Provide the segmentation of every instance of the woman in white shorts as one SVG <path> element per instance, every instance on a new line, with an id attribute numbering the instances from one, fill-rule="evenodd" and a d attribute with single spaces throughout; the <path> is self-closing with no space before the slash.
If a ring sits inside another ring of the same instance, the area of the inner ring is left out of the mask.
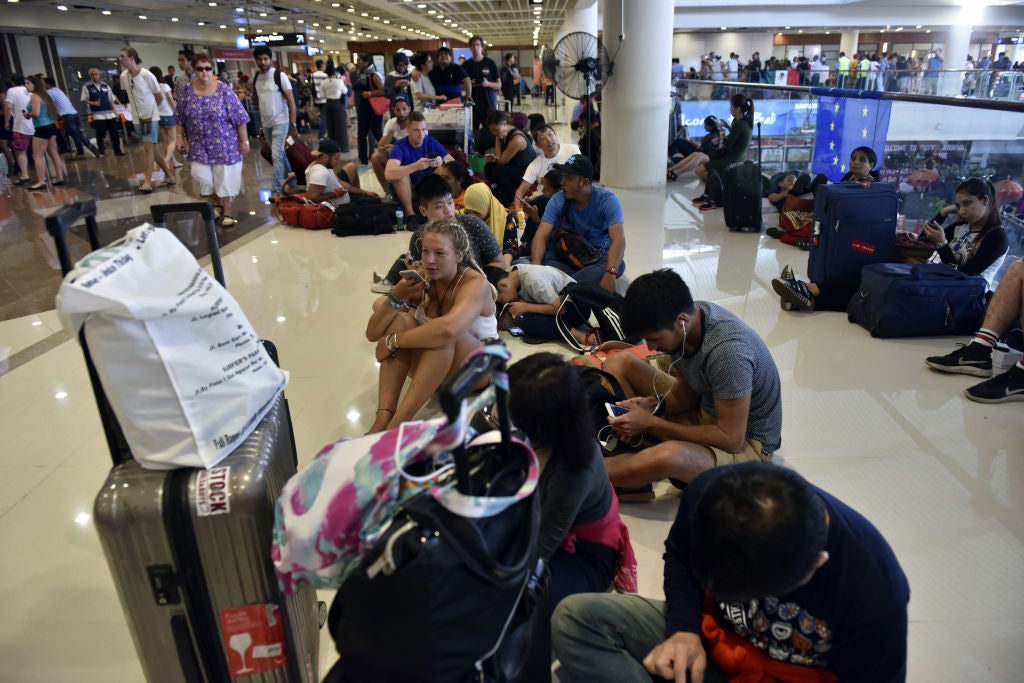
<path id="1" fill-rule="evenodd" d="M 231 214 L 231 202 L 241 191 L 242 160 L 249 151 L 249 143 L 246 127 L 249 117 L 229 85 L 221 82 L 214 76 L 214 63 L 208 55 L 199 52 L 191 59 L 196 74 L 192 82 L 184 86 L 175 110 L 176 128 L 176 145 L 185 153 L 187 139 L 187 157 L 191 163 L 191 175 L 202 196 L 213 196 L 214 204 L 222 209 L 220 225 L 226 228 L 232 227 L 238 222 Z"/>

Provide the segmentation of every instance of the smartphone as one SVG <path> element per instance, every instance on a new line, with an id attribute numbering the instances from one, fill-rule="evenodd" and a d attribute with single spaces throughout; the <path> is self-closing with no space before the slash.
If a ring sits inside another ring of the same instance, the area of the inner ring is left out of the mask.
<path id="1" fill-rule="evenodd" d="M 521 204 L 532 207 L 534 205 L 527 198 L 517 195 L 516 197 L 520 202 Z"/>
<path id="2" fill-rule="evenodd" d="M 522 328 L 517 326 L 509 327 L 507 331 L 513 336 L 518 337 L 523 336 L 524 332 Z"/>
<path id="3" fill-rule="evenodd" d="M 400 276 L 404 279 L 420 282 L 425 281 L 425 279 L 418 271 L 409 269 L 411 270 L 404 270 L 400 271 Z"/>
<path id="4" fill-rule="evenodd" d="M 629 412 L 628 409 L 620 407 L 614 404 L 606 402 L 605 406 L 609 416 L 614 417 L 618 417 L 626 414 Z"/>

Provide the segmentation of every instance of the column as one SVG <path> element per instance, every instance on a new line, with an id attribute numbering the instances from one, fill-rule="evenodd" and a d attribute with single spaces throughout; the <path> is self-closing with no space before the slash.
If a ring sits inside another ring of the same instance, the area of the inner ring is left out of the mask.
<path id="1" fill-rule="evenodd" d="M 963 82 L 963 73 L 959 71 L 953 72 L 947 70 L 958 70 L 963 69 L 969 52 L 972 28 L 969 17 L 973 15 L 963 12 L 969 8 L 964 6 L 961 12 L 961 20 L 954 23 L 947 28 L 947 35 L 942 55 L 944 60 L 943 67 L 944 73 L 940 74 L 938 91 L 939 95 L 954 97 L 961 94 Z"/>
<path id="2" fill-rule="evenodd" d="M 852 59 L 853 55 L 858 51 L 859 37 L 859 29 L 846 29 L 841 32 L 840 45 L 839 49 Z"/>
<path id="3" fill-rule="evenodd" d="M 668 124 L 674 8 L 674 0 L 645 0 L 645 2 L 606 3 L 604 7 L 603 28 L 604 45 L 609 54 L 616 54 L 614 74 L 605 84 L 602 105 L 602 183 L 615 188 L 657 187 L 665 183 L 665 156 L 668 143 Z"/>
<path id="4" fill-rule="evenodd" d="M 598 7 L 597 0 L 579 0 L 575 8 L 566 8 L 565 13 L 565 19 L 555 38 L 554 42 L 550 47 L 554 47 L 564 36 L 574 32 L 583 32 L 598 37 Z M 559 120 L 568 123 L 572 111 L 575 106 L 582 98 L 576 99 L 565 97 L 566 109 Z M 555 102 L 561 102 L 564 94 L 556 87 Z"/>

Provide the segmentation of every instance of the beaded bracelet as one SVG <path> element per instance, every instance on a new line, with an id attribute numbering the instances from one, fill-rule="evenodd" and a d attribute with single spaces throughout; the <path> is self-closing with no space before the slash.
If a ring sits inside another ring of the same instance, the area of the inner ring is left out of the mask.
<path id="1" fill-rule="evenodd" d="M 405 306 L 406 306 L 406 301 L 402 299 L 397 298 L 392 292 L 388 292 L 388 302 L 390 306 L 396 310 L 399 310 Z"/>
<path id="2" fill-rule="evenodd" d="M 396 352 L 399 350 L 397 338 L 397 333 L 391 333 L 386 336 L 384 342 L 385 346 L 389 351 Z"/>

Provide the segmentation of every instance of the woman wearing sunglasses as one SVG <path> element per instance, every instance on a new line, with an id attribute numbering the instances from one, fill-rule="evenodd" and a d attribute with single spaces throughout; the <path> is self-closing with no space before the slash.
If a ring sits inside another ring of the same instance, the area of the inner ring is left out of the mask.
<path id="1" fill-rule="evenodd" d="M 192 177 L 203 197 L 213 197 L 213 203 L 221 208 L 220 226 L 226 228 L 233 227 L 237 221 L 231 214 L 232 200 L 240 193 L 243 157 L 249 152 L 249 143 L 246 127 L 249 117 L 231 87 L 215 78 L 213 60 L 205 53 L 197 53 L 192 59 L 196 77 L 183 88 L 175 110 L 176 128 L 176 145 L 190 160 Z"/>

